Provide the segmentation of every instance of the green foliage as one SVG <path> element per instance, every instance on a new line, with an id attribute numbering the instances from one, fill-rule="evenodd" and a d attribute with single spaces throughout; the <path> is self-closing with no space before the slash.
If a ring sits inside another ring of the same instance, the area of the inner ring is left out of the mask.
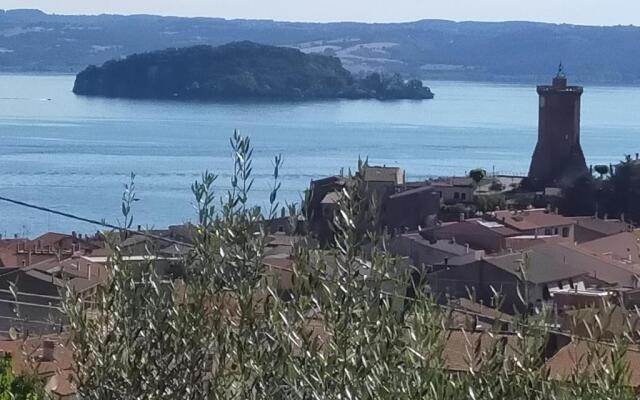
<path id="1" fill-rule="evenodd" d="M 470 341 L 464 350 L 471 361 L 468 371 L 448 371 L 444 351 L 451 332 L 445 328 L 445 312 L 429 298 L 424 277 L 385 252 L 385 238 L 367 227 L 375 218 L 366 202 L 366 186 L 359 173 L 350 176 L 353 183 L 344 188 L 331 224 L 336 235 L 333 248 L 321 251 L 303 237 L 293 245 L 289 275 L 265 265 L 265 218 L 259 208 L 250 206 L 249 197 L 252 183 L 251 141 L 235 133 L 230 142 L 235 163 L 230 192 L 219 196 L 214 192 L 216 176 L 206 171 L 192 186 L 198 213 L 194 247 L 184 261 L 186 272 L 182 281 L 168 281 L 156 271 L 152 258 L 142 266 L 125 262 L 116 247 L 110 284 L 100 290 L 91 306 L 69 291 L 65 303 L 77 369 L 79 396 L 83 399 L 155 399 L 166 398 L 194 399 L 404 399 L 408 400 L 489 399 L 565 400 L 572 399 L 629 398 L 628 367 L 624 362 L 625 342 L 601 361 L 607 372 L 603 375 L 576 373 L 574 379 L 582 385 L 554 382 L 544 366 L 543 350 L 548 341 L 549 329 L 545 312 L 522 315 L 514 321 L 514 342 L 492 339 L 493 331 L 482 336 L 487 345 Z M 280 159 L 276 157 L 269 218 L 278 210 L 277 196 Z M 129 194 L 123 198 L 126 211 L 135 195 L 129 185 Z M 523 286 L 522 301 L 528 305 L 528 288 Z M 521 273 L 527 274 L 524 260 Z M 280 283 L 288 282 L 284 291 Z"/>
<path id="2" fill-rule="evenodd" d="M 12 361 L 11 356 L 5 355 L 0 358 L 0 400 L 39 400 L 44 398 L 44 391 L 42 383 L 33 377 L 29 376 L 20 376 L 16 377 L 13 372 Z"/>
<path id="3" fill-rule="evenodd" d="M 219 99 L 258 98 L 296 100 L 326 98 L 365 98 L 396 99 L 400 98 L 421 99 L 433 97 L 429 89 L 423 86 L 421 81 L 413 80 L 407 83 L 397 75 L 387 78 L 375 73 L 362 80 L 354 79 L 337 58 L 318 54 L 306 54 L 296 49 L 263 45 L 250 42 L 236 42 L 217 47 L 199 46 L 131 55 L 125 59 L 109 61 L 100 67 L 90 66 L 78 74 L 73 91 L 77 94 L 113 97 L 198 99 Z"/>
<path id="4" fill-rule="evenodd" d="M 476 196 L 475 203 L 479 211 L 484 212 L 489 212 L 504 209 L 506 208 L 506 199 L 505 195 L 499 194 L 497 195 L 486 195 Z"/>
<path id="5" fill-rule="evenodd" d="M 485 170 L 483 169 L 477 168 L 479 169 L 474 169 L 469 172 L 469 177 L 471 177 L 476 183 L 476 184 L 480 182 L 487 174 Z"/>
<path id="6" fill-rule="evenodd" d="M 595 166 L 596 172 L 601 173 L 600 179 L 596 180 L 590 176 L 582 177 L 563 189 L 565 198 L 560 210 L 569 215 L 591 215 L 597 212 L 601 215 L 607 214 L 612 217 L 619 217 L 640 224 L 640 165 L 628 156 L 615 167 Z M 604 172 L 606 170 L 609 175 L 605 177 L 600 171 Z"/>
<path id="7" fill-rule="evenodd" d="M 596 165 L 594 168 L 595 171 L 602 176 L 603 176 L 609 173 L 610 171 L 609 166 L 607 165 Z"/>
<path id="8" fill-rule="evenodd" d="M 563 196 L 559 208 L 563 215 L 572 216 L 578 216 L 593 215 L 598 208 L 598 184 L 591 175 L 587 175 L 577 179 L 569 186 L 563 189 Z"/>

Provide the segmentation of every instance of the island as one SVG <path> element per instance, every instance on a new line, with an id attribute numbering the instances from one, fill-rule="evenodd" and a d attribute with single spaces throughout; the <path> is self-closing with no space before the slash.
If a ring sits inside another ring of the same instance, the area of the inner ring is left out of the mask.
<path id="1" fill-rule="evenodd" d="M 356 76 L 344 68 L 339 58 L 317 54 L 308 54 L 293 48 L 265 45 L 243 40 L 216 47 L 204 45 L 182 48 L 175 48 L 132 55 L 116 60 L 109 61 L 100 66 L 89 66 L 76 76 L 73 92 L 78 95 L 120 98 L 204 100 L 262 99 L 283 100 L 352 99 L 377 99 L 381 100 L 404 99 L 430 99 L 434 97 L 430 89 L 417 79 L 405 80 L 397 74 L 388 76 L 378 73 Z"/>

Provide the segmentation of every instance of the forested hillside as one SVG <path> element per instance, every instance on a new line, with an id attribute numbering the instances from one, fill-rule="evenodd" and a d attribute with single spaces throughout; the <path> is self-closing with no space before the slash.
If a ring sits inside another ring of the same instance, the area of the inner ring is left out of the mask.
<path id="1" fill-rule="evenodd" d="M 354 72 L 374 70 L 415 76 L 425 79 L 455 79 L 530 82 L 546 80 L 562 60 L 573 81 L 595 83 L 640 83 L 640 70 L 637 66 L 640 60 L 640 28 L 631 26 L 597 27 L 520 22 L 488 23 L 426 20 L 410 23 L 383 24 L 343 23 L 317 24 L 267 21 L 145 16 L 73 16 L 49 15 L 33 10 L 0 12 L 0 71 L 46 71 L 76 73 L 88 65 L 101 63 L 130 54 L 173 47 L 184 47 L 204 44 L 219 45 L 234 41 L 248 40 L 268 44 L 295 47 L 309 53 L 316 52 L 339 57 L 346 68 Z"/>

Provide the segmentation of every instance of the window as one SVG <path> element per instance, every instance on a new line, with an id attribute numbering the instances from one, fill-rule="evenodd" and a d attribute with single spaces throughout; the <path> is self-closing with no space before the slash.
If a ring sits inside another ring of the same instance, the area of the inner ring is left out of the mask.
<path id="1" fill-rule="evenodd" d="M 458 192 L 454 192 L 454 199 L 460 199 L 460 193 Z"/>
<path id="2" fill-rule="evenodd" d="M 545 229 L 544 234 L 545 236 L 549 236 L 552 235 L 552 230 L 550 229 Z"/>
<path id="3" fill-rule="evenodd" d="M 556 228 L 554 230 L 554 235 L 558 235 L 559 234 L 559 230 L 560 229 Z"/>
<path id="4" fill-rule="evenodd" d="M 285 231 L 284 227 L 282 226 L 278 226 L 278 232 L 280 233 L 284 233 Z"/>
<path id="5" fill-rule="evenodd" d="M 563 229 L 562 227 L 562 237 L 566 238 L 569 237 L 570 229 L 568 227 L 564 227 Z"/>
<path id="6" fill-rule="evenodd" d="M 462 201 L 466 200 L 466 193 L 461 193 L 461 200 L 464 200 Z"/>

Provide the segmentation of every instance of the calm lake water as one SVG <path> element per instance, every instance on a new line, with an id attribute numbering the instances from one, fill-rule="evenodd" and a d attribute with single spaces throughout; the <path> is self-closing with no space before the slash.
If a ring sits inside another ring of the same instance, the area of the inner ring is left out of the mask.
<path id="1" fill-rule="evenodd" d="M 3 75 L 0 79 L 0 195 L 111 222 L 118 221 L 122 190 L 130 172 L 135 172 L 139 201 L 135 206 L 135 224 L 158 227 L 188 221 L 195 217 L 189 185 L 207 169 L 219 175 L 218 186 L 221 191 L 228 188 L 231 168 L 229 138 L 235 128 L 251 137 L 254 147 L 255 202 L 263 205 L 268 197 L 273 156 L 281 152 L 284 156 L 283 183 L 280 199 L 295 202 L 311 179 L 338 173 L 341 167 L 355 167 L 358 156 L 369 157 L 371 163 L 404 167 L 412 180 L 443 174 L 463 174 L 476 166 L 504 173 L 526 173 L 537 135 L 537 95 L 533 86 L 450 82 L 430 82 L 437 99 L 429 101 L 335 101 L 304 103 L 184 103 L 164 101 L 136 101 L 77 97 L 71 93 L 74 77 Z M 640 150 L 640 88 L 608 87 L 586 87 L 583 99 L 582 144 L 589 163 L 609 163 Z M 48 230 L 94 232 L 95 227 L 0 202 L 0 233 L 35 235 Z"/>

